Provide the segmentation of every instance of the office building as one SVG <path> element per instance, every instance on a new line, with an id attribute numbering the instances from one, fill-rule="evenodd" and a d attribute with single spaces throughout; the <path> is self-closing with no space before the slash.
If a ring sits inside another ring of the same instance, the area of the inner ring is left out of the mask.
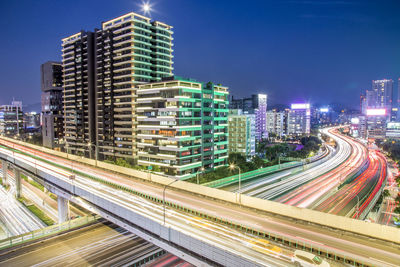
<path id="1" fill-rule="evenodd" d="M 267 102 L 267 94 L 254 94 L 249 98 L 245 98 L 235 99 L 232 95 L 229 108 L 232 109 L 241 109 L 246 114 L 254 114 L 256 121 L 256 140 L 259 141 L 263 139 L 268 137 L 266 122 Z"/>
<path id="2" fill-rule="evenodd" d="M 372 80 L 372 86 L 371 90 L 366 90 L 366 108 L 364 109 L 364 113 L 368 109 L 376 109 L 382 108 L 386 109 L 386 114 L 388 121 L 393 119 L 392 113 L 393 101 L 393 80 L 389 79 L 383 79 L 381 80 Z M 397 110 L 393 110 L 393 112 L 397 112 Z"/>
<path id="3" fill-rule="evenodd" d="M 359 129 L 360 137 L 367 139 L 373 139 L 371 140 L 380 139 L 384 139 L 386 135 L 387 116 L 387 112 L 385 108 L 369 108 L 366 110 L 366 114 L 359 117 Z"/>
<path id="4" fill-rule="evenodd" d="M 27 112 L 23 114 L 25 115 L 24 116 L 23 120 L 24 124 L 24 129 L 27 130 L 34 131 L 40 128 L 41 124 L 40 119 L 40 114 L 35 112 Z"/>
<path id="5" fill-rule="evenodd" d="M 266 120 L 267 120 L 266 124 L 268 135 L 272 133 L 276 135 L 277 137 L 281 137 L 286 134 L 286 122 L 285 124 L 286 118 L 286 114 L 285 112 L 281 112 L 274 109 L 274 110 L 267 111 L 266 116 Z"/>
<path id="6" fill-rule="evenodd" d="M 194 176 L 204 168 L 206 172 L 227 164 L 228 156 L 228 88 L 223 86 L 210 83 L 202 83 L 177 77 L 170 77 L 162 81 L 138 85 L 136 101 L 138 164 L 144 166 L 151 166 L 154 171 L 160 171 L 177 178 L 184 179 Z"/>
<path id="7" fill-rule="evenodd" d="M 400 123 L 398 122 L 388 122 L 386 126 L 386 138 L 389 139 L 400 139 Z"/>
<path id="8" fill-rule="evenodd" d="M 240 153 L 246 157 L 249 158 L 255 155 L 255 118 L 255 114 L 244 114 L 242 110 L 229 110 L 228 120 L 229 138 L 228 137 L 229 145 L 229 153 Z"/>
<path id="9" fill-rule="evenodd" d="M 73 153 L 94 157 L 95 154 L 100 159 L 122 157 L 130 161 L 136 161 L 136 136 L 135 128 L 137 123 L 135 114 L 136 92 L 136 85 L 159 80 L 172 75 L 172 51 L 172 27 L 168 25 L 134 13 L 130 13 L 102 23 L 101 29 L 96 29 L 92 32 L 82 31 L 62 40 L 64 89 L 65 137 L 69 151 Z"/>
<path id="10" fill-rule="evenodd" d="M 42 119 L 42 138 L 43 146 L 50 148 L 54 148 L 58 146 L 64 135 L 63 126 L 64 126 L 63 117 L 63 104 L 62 100 L 63 94 L 62 82 L 63 84 L 62 73 L 62 66 L 60 62 L 53 62 L 49 61 L 41 65 L 41 87 L 42 93 L 41 97 Z"/>
<path id="11" fill-rule="evenodd" d="M 11 105 L 0 105 L 0 134 L 5 136 L 12 137 L 18 137 L 22 135 L 24 131 L 23 130 L 24 126 L 23 123 L 23 119 L 22 102 L 18 101 L 13 101 Z"/>
<path id="12" fill-rule="evenodd" d="M 291 108 L 288 112 L 287 117 L 287 134 L 290 135 L 299 135 L 310 134 L 310 119 L 311 117 L 310 104 L 306 103 L 302 103 L 300 104 L 293 104 L 292 103 Z"/>

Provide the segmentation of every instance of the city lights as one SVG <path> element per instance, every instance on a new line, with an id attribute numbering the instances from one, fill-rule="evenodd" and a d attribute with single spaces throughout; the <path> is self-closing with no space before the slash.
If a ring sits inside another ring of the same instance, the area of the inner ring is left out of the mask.
<path id="1" fill-rule="evenodd" d="M 310 104 L 306 103 L 294 103 L 296 104 L 291 104 L 291 109 L 308 109 L 310 108 Z"/>
<path id="2" fill-rule="evenodd" d="M 351 123 L 354 124 L 359 124 L 360 121 L 359 118 L 355 117 L 356 118 L 351 118 Z"/>
<path id="3" fill-rule="evenodd" d="M 142 12 L 143 10 L 144 14 L 148 15 L 146 14 L 150 14 L 152 7 L 152 5 L 148 2 L 143 2 L 142 5 Z"/>
<path id="4" fill-rule="evenodd" d="M 386 114 L 386 109 L 367 109 L 366 112 L 367 116 L 385 116 Z"/>

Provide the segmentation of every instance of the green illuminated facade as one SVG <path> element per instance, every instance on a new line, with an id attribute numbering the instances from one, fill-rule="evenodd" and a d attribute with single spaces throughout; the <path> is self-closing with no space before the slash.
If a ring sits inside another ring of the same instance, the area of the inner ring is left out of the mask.
<path id="1" fill-rule="evenodd" d="M 161 81 L 138 85 L 136 102 L 138 165 L 151 166 L 160 171 L 180 179 L 186 179 L 196 175 L 204 166 L 205 172 L 227 164 L 228 154 L 228 88 L 223 86 L 210 83 L 202 83 L 192 80 L 188 80 L 177 77 L 172 77 Z"/>

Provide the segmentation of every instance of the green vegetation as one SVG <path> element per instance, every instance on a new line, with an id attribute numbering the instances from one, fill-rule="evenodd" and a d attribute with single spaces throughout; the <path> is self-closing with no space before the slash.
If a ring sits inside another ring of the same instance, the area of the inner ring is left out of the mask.
<path id="1" fill-rule="evenodd" d="M 246 157 L 239 153 L 231 153 L 228 158 L 228 162 L 234 164 L 239 167 L 242 173 L 243 173 L 257 169 L 274 165 L 278 164 L 277 161 L 266 162 L 257 156 L 253 157 L 250 161 L 246 161 Z M 237 174 L 239 172 L 237 168 L 233 170 L 229 169 L 229 166 L 224 166 L 216 169 L 216 170 L 203 174 L 199 174 L 199 182 L 202 183 L 210 182 L 216 180 Z M 197 177 L 193 177 L 185 181 L 196 183 L 197 181 Z"/>
<path id="2" fill-rule="evenodd" d="M 398 141 L 390 139 L 378 144 L 383 150 L 387 152 L 388 157 L 390 158 L 398 164 L 399 164 L 400 160 L 400 142 Z M 394 213 L 398 214 L 397 219 L 394 215 L 395 220 L 396 220 L 400 221 L 400 194 L 398 194 L 395 199 L 396 206 L 398 206 L 394 209 Z M 396 176 L 395 180 L 398 186 L 400 186 L 400 176 Z M 400 227 L 400 225 L 397 226 Z"/>
<path id="3" fill-rule="evenodd" d="M 7 192 L 9 188 L 10 187 L 9 184 L 5 184 L 4 185 L 3 180 L 4 179 L 0 178 L 0 186 L 3 186 Z"/>
<path id="4" fill-rule="evenodd" d="M 37 217 L 42 221 L 48 226 L 56 224 L 55 223 L 51 218 L 50 218 L 41 210 L 33 204 L 27 204 L 28 202 L 27 198 L 21 197 L 17 199 L 26 207 Z"/>
<path id="5" fill-rule="evenodd" d="M 126 159 L 121 158 L 117 158 L 114 160 L 111 158 L 106 159 L 108 160 L 104 160 L 105 163 L 114 164 L 122 167 L 131 168 L 137 170 L 147 170 L 147 167 L 145 166 L 134 165 L 134 163 L 126 160 Z M 153 172 L 154 170 L 154 165 L 153 167 Z"/>
<path id="6" fill-rule="evenodd" d="M 134 163 L 122 158 L 118 158 L 114 160 L 113 160 L 109 158 L 109 159 L 103 161 L 110 164 L 114 164 L 119 166 L 133 169 L 138 170 L 147 171 L 149 167 L 145 166 L 134 165 Z M 154 172 L 160 172 L 161 170 L 159 166 L 157 165 L 152 165 L 151 171 Z"/>
<path id="7" fill-rule="evenodd" d="M 57 196 L 54 194 L 53 193 L 49 193 L 50 198 L 51 198 L 56 201 L 57 201 Z"/>
<path id="8" fill-rule="evenodd" d="M 261 155 L 263 158 L 256 156 L 250 160 L 246 160 L 246 157 L 239 153 L 230 153 L 227 161 L 234 164 L 239 167 L 242 173 L 243 173 L 270 166 L 279 164 L 279 157 L 307 158 L 315 154 L 319 149 L 322 142 L 317 136 L 305 136 L 300 139 L 301 144 L 304 145 L 302 149 L 295 151 L 297 145 L 283 143 L 275 144 L 270 144 L 269 140 L 265 140 L 258 145 L 256 149 L 257 154 Z M 203 174 L 199 174 L 199 183 L 205 183 L 238 174 L 238 169 L 231 170 L 228 166 L 224 166 L 216 169 L 216 170 Z M 196 176 L 185 181 L 196 183 L 198 178 Z M 281 158 L 281 163 L 285 162 Z"/>
<path id="9" fill-rule="evenodd" d="M 317 153 L 322 143 L 318 137 L 314 136 L 305 136 L 300 139 L 300 142 L 303 146 L 303 148 L 299 150 L 295 150 L 297 145 L 293 144 L 281 143 L 272 145 L 267 142 L 261 142 L 257 147 L 257 153 L 263 155 L 267 160 L 272 161 L 276 160 L 280 157 L 307 158 Z"/>
<path id="10" fill-rule="evenodd" d="M 29 178 L 27 177 L 23 174 L 21 174 L 21 177 L 27 182 L 33 186 L 41 190 L 42 191 L 44 191 L 44 186 L 37 182 L 31 179 L 27 179 Z"/>
<path id="11" fill-rule="evenodd" d="M 400 159 L 400 142 L 395 140 L 391 140 L 390 139 L 378 144 L 383 150 L 387 152 L 388 156 L 397 163 L 399 163 Z"/>

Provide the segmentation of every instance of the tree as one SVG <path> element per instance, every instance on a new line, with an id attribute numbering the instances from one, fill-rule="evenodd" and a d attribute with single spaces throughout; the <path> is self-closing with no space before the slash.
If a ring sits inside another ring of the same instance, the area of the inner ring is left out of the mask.
<path id="1" fill-rule="evenodd" d="M 389 190 L 385 189 L 383 192 L 383 197 L 385 198 L 390 196 L 390 194 Z"/>
<path id="2" fill-rule="evenodd" d="M 257 169 L 261 168 L 265 166 L 265 163 L 263 159 L 256 155 L 256 157 L 255 155 L 252 159 L 252 161 Z"/>
<path id="3" fill-rule="evenodd" d="M 152 171 L 156 172 L 160 172 L 161 170 L 159 166 L 157 165 L 152 165 Z"/>

